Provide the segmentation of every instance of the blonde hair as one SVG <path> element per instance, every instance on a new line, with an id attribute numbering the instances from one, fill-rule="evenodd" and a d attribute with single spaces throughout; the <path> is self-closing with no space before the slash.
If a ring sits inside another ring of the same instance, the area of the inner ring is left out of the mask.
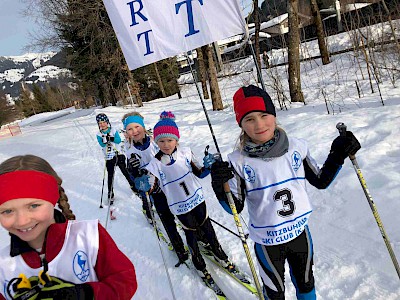
<path id="1" fill-rule="evenodd" d="M 47 161 L 37 156 L 33 155 L 23 155 L 11 157 L 0 164 L 0 175 L 18 170 L 33 170 L 38 171 L 49 174 L 55 178 L 58 184 L 60 197 L 57 202 L 59 207 L 67 220 L 75 220 L 76 218 L 72 211 L 68 202 L 68 199 L 62 186 L 62 180 L 51 166 Z"/>
<path id="2" fill-rule="evenodd" d="M 121 118 L 122 123 L 124 123 L 124 120 L 130 116 L 138 116 L 142 118 L 144 121 L 144 117 L 138 112 L 134 111 L 133 112 L 127 113 Z M 145 134 L 151 137 L 152 137 L 152 135 L 145 127 L 144 130 Z M 132 145 L 133 139 L 129 137 L 126 137 L 130 145 Z"/>

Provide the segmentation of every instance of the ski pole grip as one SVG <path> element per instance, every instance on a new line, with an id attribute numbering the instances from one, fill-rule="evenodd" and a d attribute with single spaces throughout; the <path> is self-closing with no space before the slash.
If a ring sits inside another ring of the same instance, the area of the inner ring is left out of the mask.
<path id="1" fill-rule="evenodd" d="M 338 122 L 340 123 L 337 123 L 336 127 L 338 130 L 340 135 L 342 136 L 346 136 L 346 134 L 347 126 L 342 122 Z M 353 161 L 355 159 L 355 155 L 349 155 L 349 158 Z"/>
<path id="2" fill-rule="evenodd" d="M 207 156 L 209 152 L 208 151 L 208 150 L 210 146 L 208 144 L 205 148 L 204 153 L 205 156 Z"/>
<path id="3" fill-rule="evenodd" d="M 339 122 L 338 124 L 337 122 L 336 128 L 338 129 L 339 133 L 341 136 L 345 136 L 346 134 L 347 127 L 343 122 Z"/>

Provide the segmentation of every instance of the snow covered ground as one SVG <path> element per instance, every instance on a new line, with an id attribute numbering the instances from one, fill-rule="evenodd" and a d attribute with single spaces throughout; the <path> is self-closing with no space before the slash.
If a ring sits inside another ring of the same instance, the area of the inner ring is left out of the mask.
<path id="1" fill-rule="evenodd" d="M 276 101 L 278 123 L 292 136 L 306 139 L 310 146 L 312 156 L 323 165 L 332 141 L 338 134 L 335 125 L 339 122 L 344 122 L 360 141 L 362 148 L 356 156 L 396 255 L 400 258 L 399 202 L 400 186 L 399 160 L 400 156 L 400 90 L 386 79 L 380 86 L 385 106 L 381 104 L 378 93 L 370 94 L 367 80 L 361 80 L 350 54 L 332 57 L 333 63 L 323 67 L 308 62 L 302 64 L 302 77 L 306 104 L 291 104 L 288 110 L 280 110 Z M 115 127 L 122 128 L 121 119 L 126 112 L 136 110 L 145 116 L 145 125 L 153 128 L 161 111 L 170 110 L 175 113 L 180 131 L 182 146 L 190 146 L 198 158 L 202 159 L 205 146 L 210 145 L 210 152 L 215 152 L 213 141 L 195 86 L 191 84 L 182 85 L 182 100 L 174 96 L 145 103 L 141 108 L 108 107 L 103 109 L 73 110 L 55 116 L 50 113 L 35 116 L 21 123 L 23 134 L 12 138 L 0 140 L 0 162 L 14 155 L 31 153 L 47 159 L 62 178 L 72 208 L 78 219 L 98 219 L 105 226 L 108 207 L 99 208 L 104 166 L 104 160 L 95 137 L 98 130 L 94 115 L 100 112 L 106 113 Z M 318 298 L 327 300 L 348 299 L 360 300 L 371 299 L 393 300 L 400 299 L 400 289 L 399 280 L 371 211 L 350 161 L 348 159 L 336 179 L 327 190 L 318 190 L 310 185 L 308 190 L 314 209 L 310 222 L 315 252 L 315 278 Z M 172 299 L 171 293 L 156 236 L 142 214 L 140 201 L 134 196 L 121 173 L 117 170 L 115 182 L 117 220 L 109 222 L 107 229 L 121 249 L 132 261 L 136 268 L 139 288 L 133 299 Z M 213 111 L 210 101 L 206 99 L 205 104 L 223 157 L 233 149 L 240 131 L 236 124 L 232 107 L 232 95 L 243 84 L 254 83 L 254 73 L 245 72 L 236 76 L 220 79 L 221 92 L 226 108 L 222 111 Z M 174 268 L 177 258 L 165 245 L 161 244 L 174 291 L 177 299 L 213 299 L 213 294 L 184 266 Z M 242 269 L 251 274 L 239 239 L 215 224 L 215 229 L 223 247 L 233 261 Z M 225 213 L 216 200 L 208 177 L 202 180 L 211 218 L 236 232 L 233 216 Z M 210 265 L 211 272 L 219 274 L 216 278 L 230 299 L 257 299 L 240 286 L 230 280 Z M 287 279 L 287 299 L 295 299 L 294 287 Z M 358 99 L 354 82 L 359 79 L 365 96 Z M 264 71 L 265 81 L 274 101 L 277 95 L 269 88 L 270 79 L 268 71 Z M 3 246 L 10 239 L 4 229 L 0 230 L 0 241 Z M 321 88 L 328 92 L 330 115 L 327 112 Z M 248 62 L 237 62 L 236 69 L 243 65 L 249 66 Z M 282 77 L 285 73 L 285 67 L 276 70 Z M 247 224 L 248 216 L 246 208 L 242 215 Z M 254 260 L 253 243 L 248 240 Z M 291 278 L 286 271 L 286 279 Z"/>

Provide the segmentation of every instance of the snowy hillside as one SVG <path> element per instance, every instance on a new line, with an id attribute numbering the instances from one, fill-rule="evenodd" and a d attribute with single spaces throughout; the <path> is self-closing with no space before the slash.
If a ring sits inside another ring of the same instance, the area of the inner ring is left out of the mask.
<path id="1" fill-rule="evenodd" d="M 19 96 L 21 89 L 21 82 L 23 81 L 27 84 L 51 82 L 60 78 L 71 78 L 72 74 L 69 70 L 53 64 L 58 64 L 57 52 L 47 52 L 45 53 L 29 53 L 19 56 L 4 56 L 0 57 L 0 87 L 3 92 L 12 97 L 15 97 Z"/>

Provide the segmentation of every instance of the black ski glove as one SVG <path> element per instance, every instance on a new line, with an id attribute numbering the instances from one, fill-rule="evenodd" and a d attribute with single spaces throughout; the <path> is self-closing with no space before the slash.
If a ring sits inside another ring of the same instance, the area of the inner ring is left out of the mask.
<path id="1" fill-rule="evenodd" d="M 336 138 L 335 139 L 332 143 L 330 153 L 330 155 L 337 159 L 338 164 L 343 164 L 345 159 L 350 155 L 355 155 L 356 153 L 361 147 L 360 143 L 351 131 L 346 131 L 346 135 L 341 135 Z"/>
<path id="2" fill-rule="evenodd" d="M 132 157 L 128 159 L 128 168 L 130 172 L 134 177 L 138 177 L 140 172 L 139 171 L 140 165 L 140 161 L 138 157 L 134 154 L 132 152 L 131 156 Z"/>
<path id="3" fill-rule="evenodd" d="M 90 299 L 94 299 L 93 290 L 90 285 L 86 284 L 74 284 L 56 277 L 51 276 L 51 281 L 45 284 L 45 285 L 41 290 L 38 295 L 38 299 L 54 300 L 61 299 L 81 300 Z"/>
<path id="4" fill-rule="evenodd" d="M 45 275 L 46 282 L 40 281 L 38 276 L 31 276 L 28 280 L 24 275 L 24 279 L 20 274 L 19 278 L 14 279 L 10 282 L 15 293 L 12 297 L 12 299 L 36 300 L 41 299 L 51 300 L 62 299 L 80 300 L 89 299 L 94 299 L 93 289 L 87 284 L 75 284 L 68 282 L 56 277 Z M 10 292 L 8 286 L 8 292 L 11 297 Z"/>
<path id="5" fill-rule="evenodd" d="M 106 137 L 107 142 L 114 142 L 114 136 L 109 136 L 111 135 L 107 134 Z"/>
<path id="6" fill-rule="evenodd" d="M 221 186 L 230 179 L 233 178 L 233 169 L 229 164 L 229 162 L 223 161 L 216 161 L 212 164 L 211 168 L 212 186 L 214 187 Z"/>

